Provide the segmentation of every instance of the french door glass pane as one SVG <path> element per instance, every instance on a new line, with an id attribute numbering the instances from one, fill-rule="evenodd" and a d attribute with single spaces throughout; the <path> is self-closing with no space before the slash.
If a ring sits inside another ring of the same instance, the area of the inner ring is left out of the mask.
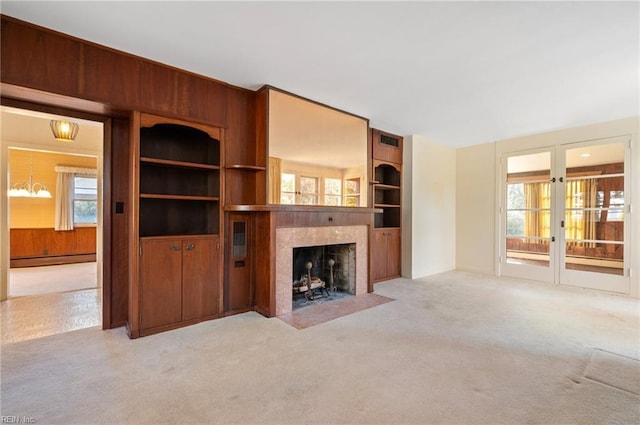
<path id="1" fill-rule="evenodd" d="M 281 173 L 281 195 L 280 204 L 295 204 L 296 177 L 296 175 L 292 173 Z"/>
<path id="2" fill-rule="evenodd" d="M 531 154 L 508 157 L 507 163 L 506 212 L 505 216 L 506 254 L 507 263 L 516 264 L 525 264 L 546 267 L 550 267 L 551 207 L 551 192 L 550 175 L 551 155 L 549 151 Z"/>
<path id="3" fill-rule="evenodd" d="M 566 150 L 566 168 L 564 229 L 565 245 L 565 269 L 623 275 L 624 251 L 625 190 L 624 183 L 624 142 L 610 144 L 583 146 Z"/>
<path id="4" fill-rule="evenodd" d="M 342 179 L 328 178 L 324 178 L 324 205 L 339 206 L 341 201 L 342 185 Z"/>
<path id="5" fill-rule="evenodd" d="M 310 177 L 300 176 L 300 203 L 304 205 L 316 205 L 318 202 L 318 179 L 315 177 Z"/>

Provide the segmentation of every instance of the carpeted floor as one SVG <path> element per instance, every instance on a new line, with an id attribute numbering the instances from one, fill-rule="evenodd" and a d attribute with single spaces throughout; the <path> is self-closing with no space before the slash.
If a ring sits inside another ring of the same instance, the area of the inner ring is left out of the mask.
<path id="1" fill-rule="evenodd" d="M 93 328 L 22 342 L 2 344 L 2 415 L 32 419 L 38 424 L 551 424 L 640 424 L 639 367 L 639 301 L 631 298 L 519 280 L 456 271 L 418 280 L 398 279 L 376 285 L 376 294 L 396 300 L 299 330 L 276 318 L 268 319 L 251 312 L 130 341 L 122 328 L 108 332 Z"/>

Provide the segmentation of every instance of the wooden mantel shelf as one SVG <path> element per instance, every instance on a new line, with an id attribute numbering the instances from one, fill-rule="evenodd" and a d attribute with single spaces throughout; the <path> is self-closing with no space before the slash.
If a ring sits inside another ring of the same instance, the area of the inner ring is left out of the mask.
<path id="1" fill-rule="evenodd" d="M 290 205 L 280 205 L 270 204 L 268 205 L 229 205 L 225 206 L 224 210 L 230 212 L 272 212 L 295 213 L 342 213 L 365 214 L 369 214 L 382 213 L 383 210 L 379 208 L 353 207 L 325 206 Z"/>

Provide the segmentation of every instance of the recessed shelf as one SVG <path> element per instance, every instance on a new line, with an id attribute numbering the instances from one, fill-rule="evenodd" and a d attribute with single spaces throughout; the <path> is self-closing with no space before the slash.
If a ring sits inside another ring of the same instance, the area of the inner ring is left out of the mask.
<path id="1" fill-rule="evenodd" d="M 191 168 L 213 170 L 218 170 L 221 168 L 216 165 L 179 161 L 148 157 L 141 157 L 140 159 L 141 163 L 151 164 L 155 164 L 163 166 L 168 166 L 184 168 Z"/>
<path id="2" fill-rule="evenodd" d="M 208 234 L 219 234 L 221 177 L 220 154 L 220 141 L 209 135 L 217 133 L 216 129 L 202 127 L 198 128 L 175 122 L 155 122 L 162 119 L 158 117 L 152 126 L 140 128 L 139 163 L 139 236 L 148 236 Z"/>
<path id="3" fill-rule="evenodd" d="M 398 190 L 401 188 L 398 186 L 394 185 L 380 184 L 376 184 L 375 187 L 375 189 L 384 190 Z"/>
<path id="4" fill-rule="evenodd" d="M 257 172 L 262 171 L 266 171 L 266 167 L 262 166 L 251 165 L 237 164 L 233 164 L 229 165 L 225 165 L 227 166 L 225 168 L 234 170 L 247 171 L 253 171 Z"/>
<path id="5" fill-rule="evenodd" d="M 374 207 L 377 208 L 400 208 L 400 205 L 396 204 L 374 204 Z"/>
<path id="6" fill-rule="evenodd" d="M 201 196 L 176 195 L 155 194 L 140 193 L 140 198 L 149 199 L 164 199 L 168 200 L 203 201 L 219 201 L 219 197 Z"/>

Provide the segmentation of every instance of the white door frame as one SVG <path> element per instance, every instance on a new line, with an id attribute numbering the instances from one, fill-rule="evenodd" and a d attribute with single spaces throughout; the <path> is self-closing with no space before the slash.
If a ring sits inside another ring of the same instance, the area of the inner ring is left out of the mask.
<path id="1" fill-rule="evenodd" d="M 566 144 L 561 145 L 557 156 L 556 169 L 561 173 L 562 181 L 557 187 L 557 217 L 563 217 L 565 207 L 564 196 L 566 188 L 566 150 L 582 147 L 603 145 L 615 143 L 624 143 L 624 193 L 625 202 L 624 206 L 623 265 L 623 275 L 616 275 L 587 271 L 567 269 L 566 264 L 565 234 L 564 229 L 559 229 L 558 235 L 559 247 L 558 251 L 559 257 L 556 280 L 560 284 L 625 294 L 631 294 L 630 266 L 631 224 L 630 216 L 631 208 L 631 170 L 630 165 L 631 159 L 630 150 L 631 136 L 621 136 Z"/>
<path id="2" fill-rule="evenodd" d="M 625 294 L 631 294 L 631 281 L 630 276 L 631 234 L 631 135 L 620 136 L 575 142 L 522 150 L 505 152 L 501 155 L 499 167 L 498 214 L 498 229 L 499 240 L 498 275 L 510 276 L 572 286 Z M 566 151 L 576 147 L 607 144 L 625 142 L 624 174 L 625 200 L 624 239 L 624 253 L 623 276 L 577 270 L 565 269 L 565 234 L 561 224 L 565 212 L 566 168 Z M 551 237 L 556 241 L 550 242 L 549 259 L 549 267 L 538 266 L 526 264 L 507 264 L 506 237 L 506 225 L 507 207 L 506 202 L 507 162 L 510 157 L 533 154 L 541 152 L 550 152 L 551 158 L 550 169 L 551 179 L 556 181 L 552 185 L 551 218 Z"/>

